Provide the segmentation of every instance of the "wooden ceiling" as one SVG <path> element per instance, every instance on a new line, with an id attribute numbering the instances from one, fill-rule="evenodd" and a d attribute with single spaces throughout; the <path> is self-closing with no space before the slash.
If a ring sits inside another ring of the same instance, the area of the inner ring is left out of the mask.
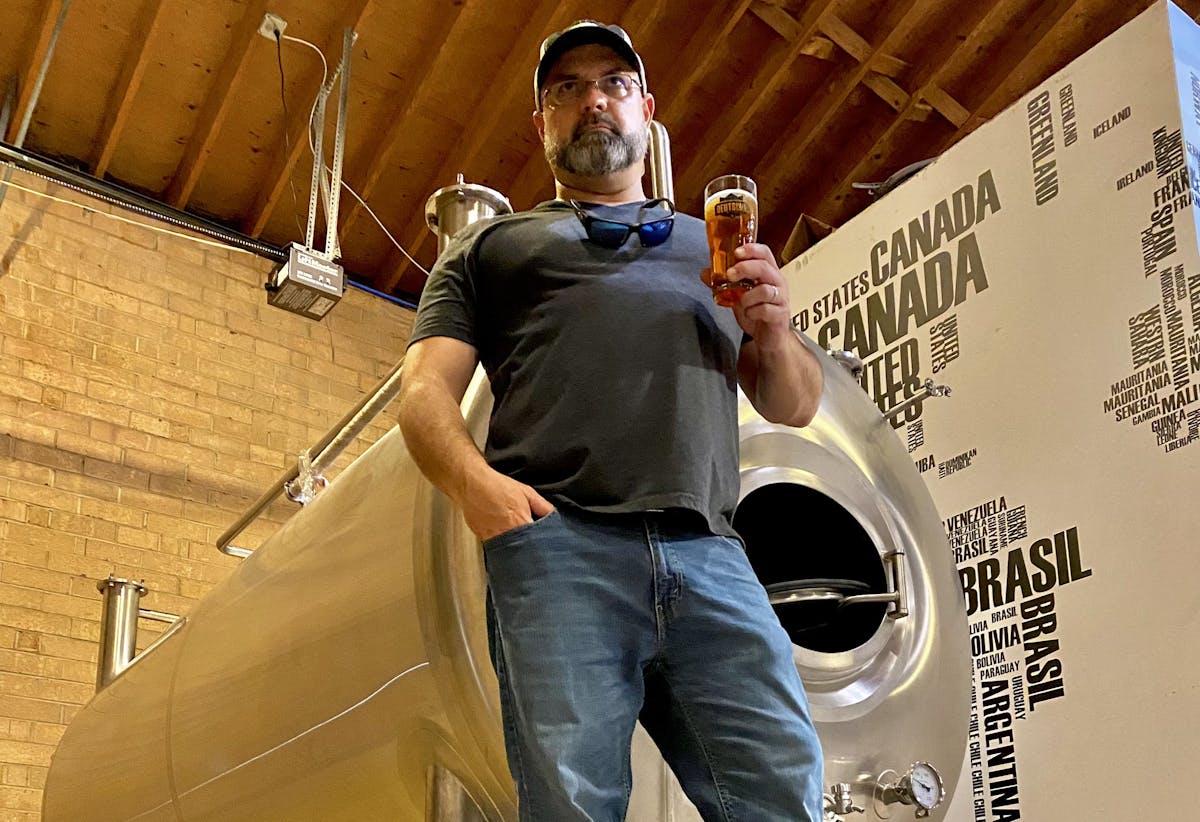
<path id="1" fill-rule="evenodd" d="M 303 238 L 313 164 L 305 131 L 323 70 L 316 52 L 292 41 L 277 45 L 256 33 L 267 10 L 287 20 L 286 34 L 316 43 L 333 68 L 340 58 L 345 26 L 359 34 L 353 51 L 344 176 L 399 241 L 427 268 L 436 257 L 436 240 L 425 226 L 424 205 L 431 192 L 454 181 L 456 175 L 500 190 L 520 210 L 554 195 L 532 124 L 532 76 L 538 45 L 547 34 L 583 17 L 622 24 L 643 56 L 659 114 L 671 137 L 679 209 L 697 214 L 702 186 L 711 176 L 736 170 L 759 180 L 763 239 L 781 253 L 802 213 L 839 226 L 871 202 L 852 182 L 881 180 L 911 162 L 937 155 L 1151 4 L 1148 0 L 85 0 L 83 0 L 70 1 L 23 147 L 280 246 Z M 6 142 L 14 142 L 65 0 L 0 1 L 0 95 L 11 89 Z M 340 229 L 342 261 L 353 278 L 385 292 L 412 299 L 425 280 L 349 195 L 342 197 Z M 327 162 L 332 153 L 336 92 L 327 117 Z M 1200 0 L 1184 0 L 1179 5 L 1195 18 Z"/>

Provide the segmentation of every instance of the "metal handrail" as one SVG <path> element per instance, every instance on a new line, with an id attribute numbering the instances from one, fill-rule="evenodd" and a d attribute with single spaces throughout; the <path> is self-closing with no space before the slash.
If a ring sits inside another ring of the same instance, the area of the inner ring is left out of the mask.
<path id="1" fill-rule="evenodd" d="M 295 487 L 293 483 L 302 476 L 301 463 L 308 461 L 310 476 L 317 476 L 335 460 L 400 391 L 403 358 L 387 373 L 371 391 L 313 446 L 306 450 L 294 466 L 283 473 L 216 541 L 217 549 L 227 555 L 244 558 L 254 552 L 230 544 L 248 525 L 284 491 Z M 289 491 L 294 500 L 300 495 Z"/>

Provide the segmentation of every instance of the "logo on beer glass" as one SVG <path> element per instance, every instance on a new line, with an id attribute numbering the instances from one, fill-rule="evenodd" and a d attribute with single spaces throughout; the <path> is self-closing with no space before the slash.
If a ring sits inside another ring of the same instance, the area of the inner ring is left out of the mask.
<path id="1" fill-rule="evenodd" d="M 754 284 L 750 280 L 730 281 L 727 277 L 727 271 L 734 264 L 733 251 L 737 246 L 756 241 L 758 212 L 756 185 L 752 179 L 741 175 L 724 175 L 713 180 L 706 186 L 704 211 L 711 268 L 702 275 L 713 292 L 714 300 L 720 305 L 728 307 L 737 303 Z"/>

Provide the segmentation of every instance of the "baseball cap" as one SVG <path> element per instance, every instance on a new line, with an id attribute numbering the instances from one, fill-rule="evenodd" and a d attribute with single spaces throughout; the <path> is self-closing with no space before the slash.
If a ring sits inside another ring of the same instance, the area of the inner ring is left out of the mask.
<path id="1" fill-rule="evenodd" d="M 541 110 L 541 92 L 550 71 L 563 54 L 582 45 L 597 44 L 609 47 L 626 61 L 636 70 L 643 93 L 647 91 L 644 67 L 642 60 L 633 47 L 628 34 L 620 26 L 603 24 L 593 20 L 580 20 L 549 36 L 541 43 L 539 63 L 534 77 L 535 109 Z"/>

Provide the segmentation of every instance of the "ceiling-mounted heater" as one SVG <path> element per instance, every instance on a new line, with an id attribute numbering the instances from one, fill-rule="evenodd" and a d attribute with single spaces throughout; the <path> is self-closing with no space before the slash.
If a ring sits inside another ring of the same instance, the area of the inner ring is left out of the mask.
<path id="1" fill-rule="evenodd" d="M 319 90 L 312 118 L 316 125 L 313 150 L 313 167 L 305 243 L 291 243 L 287 260 L 274 272 L 266 285 L 269 304 L 315 320 L 321 320 L 344 294 L 345 280 L 343 267 L 334 261 L 340 254 L 336 234 L 344 153 L 351 50 L 357 35 L 348 27 L 344 33 L 342 58 L 329 80 Z M 339 75 L 341 79 L 333 162 L 328 181 L 323 173 L 323 143 L 326 101 Z M 314 246 L 318 199 L 325 210 L 326 234 L 324 251 Z"/>

